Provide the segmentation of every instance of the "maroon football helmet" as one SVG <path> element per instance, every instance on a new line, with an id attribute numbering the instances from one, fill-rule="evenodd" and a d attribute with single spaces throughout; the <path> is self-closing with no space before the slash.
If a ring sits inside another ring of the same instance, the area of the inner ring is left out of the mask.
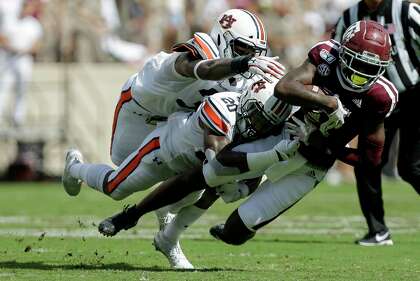
<path id="1" fill-rule="evenodd" d="M 352 88 L 358 90 L 366 90 L 383 74 L 391 59 L 390 57 L 391 45 L 390 38 L 388 33 L 383 26 L 376 22 L 369 20 L 362 20 L 351 25 L 345 32 L 341 44 L 340 55 L 340 72 L 346 83 Z"/>

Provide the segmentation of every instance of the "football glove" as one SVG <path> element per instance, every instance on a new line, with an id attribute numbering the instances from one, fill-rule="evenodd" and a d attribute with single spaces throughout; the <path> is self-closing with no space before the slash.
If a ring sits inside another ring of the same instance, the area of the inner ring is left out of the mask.
<path id="1" fill-rule="evenodd" d="M 271 83 L 273 83 L 269 76 L 271 75 L 279 79 L 283 77 L 285 73 L 285 67 L 278 62 L 279 57 L 274 57 L 258 56 L 256 57 L 252 57 L 248 62 L 249 72 L 253 74 L 257 74 L 261 76 L 266 80 Z"/>
<path id="2" fill-rule="evenodd" d="M 234 202 L 240 199 L 244 198 L 249 194 L 249 190 L 248 186 L 244 183 L 240 182 L 231 182 L 233 183 L 229 183 L 216 187 L 216 193 L 222 198 L 225 203 L 229 203 Z"/>
<path id="3" fill-rule="evenodd" d="M 349 114 L 347 110 L 345 109 L 344 108 L 340 100 L 337 96 L 333 96 L 336 98 L 337 102 L 337 109 L 333 112 L 328 115 L 328 120 L 323 123 L 320 125 L 320 129 L 321 133 L 325 136 L 329 136 L 329 131 L 333 129 L 337 129 L 341 127 L 344 123 L 344 118 Z"/>
<path id="4" fill-rule="evenodd" d="M 308 145 L 309 135 L 310 137 L 311 133 L 317 130 L 317 127 L 305 117 L 304 118 L 305 122 L 304 122 L 297 118 L 293 116 L 292 117 L 292 121 L 293 119 L 294 123 L 290 122 L 286 122 L 286 132 L 290 134 L 292 136 L 299 139 L 301 141 L 305 144 Z"/>
<path id="5" fill-rule="evenodd" d="M 289 159 L 289 158 L 294 156 L 300 145 L 300 140 L 297 138 L 293 140 L 282 140 L 277 144 L 275 145 L 273 149 L 274 149 L 278 156 L 280 161 L 283 161 Z"/>

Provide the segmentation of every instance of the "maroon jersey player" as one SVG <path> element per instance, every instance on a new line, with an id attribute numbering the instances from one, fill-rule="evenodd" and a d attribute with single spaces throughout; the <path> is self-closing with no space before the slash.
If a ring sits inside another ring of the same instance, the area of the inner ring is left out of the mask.
<path id="1" fill-rule="evenodd" d="M 289 72 L 276 86 L 276 96 L 286 101 L 292 102 L 308 94 L 306 85 L 317 85 L 326 95 L 337 95 L 348 113 L 344 119 L 344 123 L 339 129 L 329 125 L 320 127 L 310 135 L 308 141 L 301 144 L 298 155 L 302 161 L 302 165 L 292 172 L 275 181 L 267 181 L 231 214 L 226 223 L 212 227 L 209 233 L 226 243 L 239 245 L 253 237 L 258 229 L 270 222 L 296 203 L 317 185 L 337 158 L 351 164 L 368 170 L 379 165 L 384 142 L 384 120 L 392 111 L 398 100 L 398 93 L 391 82 L 381 76 L 390 61 L 390 37 L 382 26 L 372 21 L 359 21 L 349 27 L 341 43 L 331 40 L 318 43 L 309 51 L 307 60 L 299 67 Z M 359 142 L 357 149 L 346 148 L 346 144 L 358 134 Z M 305 127 L 300 136 L 306 139 L 308 131 Z M 306 113 L 301 111 L 298 116 Z"/>

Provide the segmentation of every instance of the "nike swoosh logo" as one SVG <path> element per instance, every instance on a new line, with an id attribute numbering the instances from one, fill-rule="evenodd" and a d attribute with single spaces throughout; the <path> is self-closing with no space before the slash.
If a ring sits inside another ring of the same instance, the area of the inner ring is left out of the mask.
<path id="1" fill-rule="evenodd" d="M 377 241 L 381 241 L 385 240 L 385 239 L 389 234 L 389 232 L 384 233 L 386 234 L 380 235 L 378 232 L 375 236 L 375 237 Z"/>

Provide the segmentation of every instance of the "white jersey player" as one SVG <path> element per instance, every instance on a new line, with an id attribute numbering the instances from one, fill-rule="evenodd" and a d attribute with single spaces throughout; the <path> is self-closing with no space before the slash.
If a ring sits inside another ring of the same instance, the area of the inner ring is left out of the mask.
<path id="1" fill-rule="evenodd" d="M 203 33 L 195 33 L 193 38 L 186 43 L 175 45 L 171 53 L 161 52 L 147 60 L 142 70 L 130 77 L 123 87 L 121 95 L 115 110 L 112 129 L 111 150 L 111 158 L 114 164 L 118 165 L 140 145 L 148 134 L 154 129 L 157 122 L 165 120 L 171 114 L 178 111 L 194 111 L 204 97 L 219 92 L 242 92 L 246 86 L 246 81 L 244 77 L 248 78 L 257 73 L 262 75 L 268 73 L 278 78 L 281 71 L 277 58 L 264 57 L 267 50 L 267 36 L 263 25 L 259 18 L 247 11 L 238 9 L 232 9 L 223 13 L 216 21 L 210 35 Z"/>
<path id="2" fill-rule="evenodd" d="M 201 165 L 203 158 L 205 138 L 213 136 L 223 136 L 230 140 L 233 138 L 236 119 L 236 109 L 239 102 L 240 94 L 232 92 L 221 92 L 205 98 L 205 99 L 196 112 L 177 112 L 169 116 L 168 121 L 151 132 L 145 139 L 141 146 L 128 156 L 117 169 L 103 164 L 82 164 L 81 154 L 76 150 L 72 150 L 67 154 L 66 167 L 63 183 L 68 194 L 74 196 L 80 192 L 81 180 L 89 186 L 108 195 L 115 200 L 121 200 L 135 192 L 145 190 L 157 183 L 191 168 Z"/>

